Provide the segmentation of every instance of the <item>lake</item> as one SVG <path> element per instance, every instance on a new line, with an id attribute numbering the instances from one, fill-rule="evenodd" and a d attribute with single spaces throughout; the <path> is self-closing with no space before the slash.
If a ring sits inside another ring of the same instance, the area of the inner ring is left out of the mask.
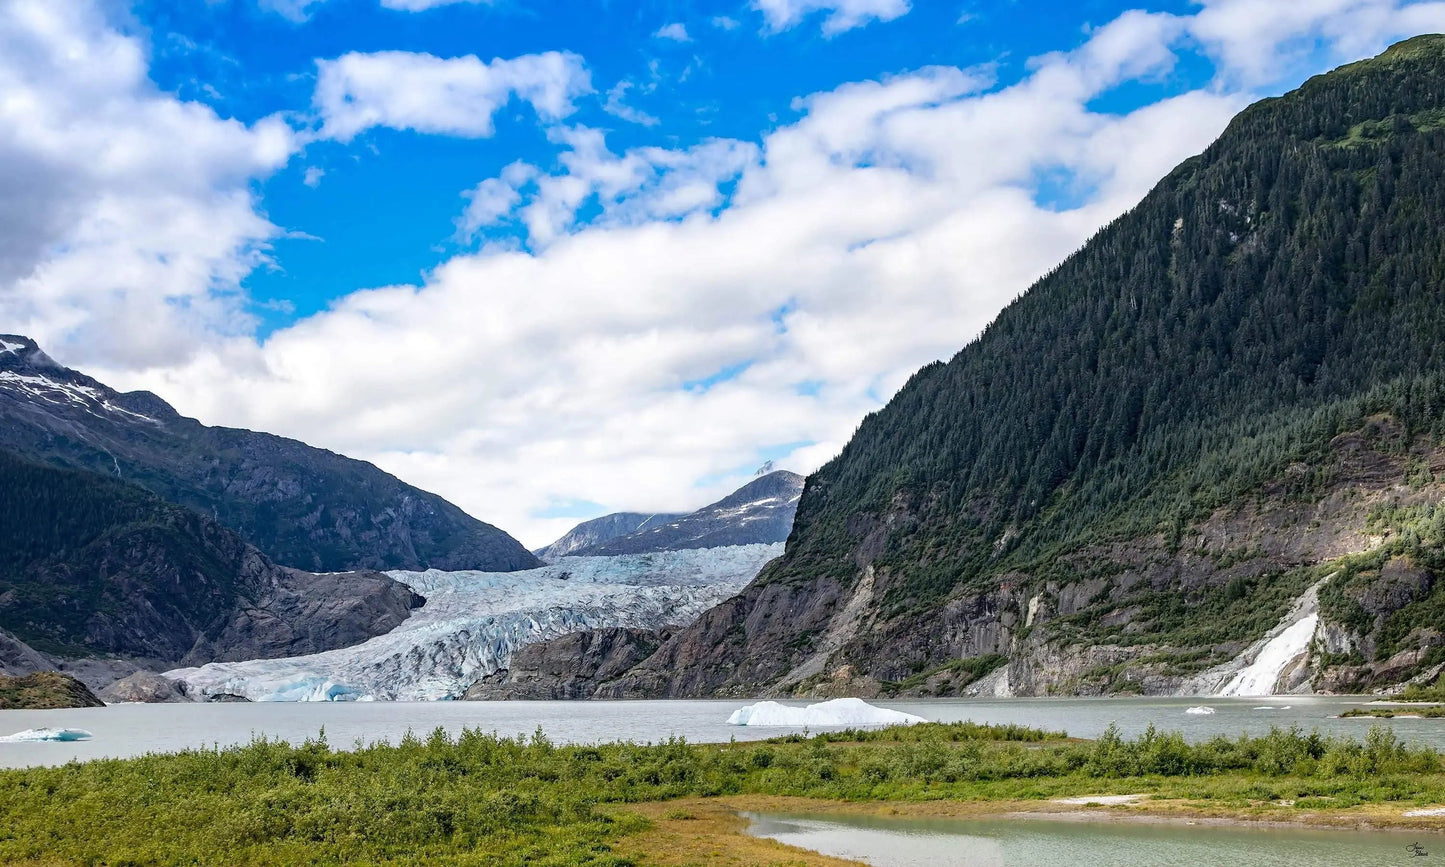
<path id="1" fill-rule="evenodd" d="M 506 735 L 529 734 L 538 729 L 559 743 L 592 743 L 619 740 L 654 742 L 677 736 L 695 742 L 759 739 L 787 733 L 794 729 L 738 727 L 725 724 L 732 711 L 750 702 L 742 700 L 562 702 L 385 702 L 123 705 L 98 708 L 40 711 L 0 710 L 0 736 L 37 727 L 86 729 L 95 735 L 89 740 L 66 743 L 0 743 L 0 767 L 16 767 L 244 743 L 257 734 L 298 743 L 324 728 L 329 742 L 335 747 L 400 738 L 408 730 L 423 735 L 440 726 L 453 733 L 469 726 Z M 882 700 L 873 703 L 938 721 L 1017 723 L 1093 738 L 1114 722 L 1126 736 L 1136 734 L 1152 723 L 1162 730 L 1179 730 L 1192 741 L 1219 734 L 1264 733 L 1274 724 L 1363 737 L 1372 724 L 1388 724 L 1406 741 L 1445 749 L 1445 719 L 1345 720 L 1331 718 L 1370 699 L 1359 697 L 1280 697 L 1272 698 L 1101 698 Z M 1185 709 L 1202 703 L 1216 709 L 1213 715 L 1189 715 Z"/>
<path id="2" fill-rule="evenodd" d="M 1417 843 L 1428 856 L 1445 856 L 1445 848 L 1437 834 L 1243 827 L 1171 822 L 1085 821 L 1041 818 L 931 819 L 862 816 L 746 814 L 751 822 L 748 833 L 841 858 L 857 860 L 878 867 L 1001 867 L 1045 865 L 1052 867 L 1196 867 L 1208 864 L 1227 864 L 1233 867 L 1346 867 L 1425 863 L 1407 848 Z"/>

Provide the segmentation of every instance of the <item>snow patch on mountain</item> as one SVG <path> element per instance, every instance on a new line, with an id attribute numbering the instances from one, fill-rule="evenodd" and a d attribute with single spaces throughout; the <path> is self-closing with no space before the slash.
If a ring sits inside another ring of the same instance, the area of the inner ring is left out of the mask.
<path id="1" fill-rule="evenodd" d="M 514 572 L 388 572 L 428 600 L 394 631 L 349 648 L 290 658 L 219 663 L 167 672 L 166 677 L 186 682 L 192 695 L 235 694 L 257 701 L 430 700 L 457 698 L 475 681 L 509 665 L 512 654 L 522 646 L 583 630 L 613 627 L 652 629 L 689 624 L 709 608 L 739 592 L 785 546 L 775 543 L 604 557 L 567 557 L 539 569 Z"/>

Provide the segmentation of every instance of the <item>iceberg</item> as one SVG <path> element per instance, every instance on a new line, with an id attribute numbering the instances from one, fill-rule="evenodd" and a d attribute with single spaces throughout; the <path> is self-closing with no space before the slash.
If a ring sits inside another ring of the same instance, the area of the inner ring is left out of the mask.
<path id="1" fill-rule="evenodd" d="M 1211 715 L 1215 713 L 1215 709 L 1213 707 L 1205 706 L 1193 706 L 1186 709 L 1184 713 L 1191 715 Z"/>
<path id="2" fill-rule="evenodd" d="M 64 728 L 58 729 L 44 727 L 26 730 L 7 736 L 0 736 L 0 743 L 42 742 L 46 741 L 61 742 L 68 742 L 88 739 L 92 737 L 91 733 L 85 730 Z"/>
<path id="3" fill-rule="evenodd" d="M 768 561 L 782 554 L 783 544 L 759 544 L 628 555 L 564 557 L 542 568 L 508 573 L 427 571 L 387 573 L 428 600 L 394 631 L 354 646 L 315 654 L 275 659 L 216 663 L 166 672 L 165 677 L 184 681 L 192 695 L 234 694 L 258 702 L 329 701 L 425 701 L 457 698 L 479 679 L 509 665 L 512 654 L 525 645 L 584 630 L 612 627 L 651 629 L 688 625 L 705 611 L 740 591 Z"/>
<path id="4" fill-rule="evenodd" d="M 927 722 L 923 717 L 873 706 L 857 698 L 841 698 L 800 707 L 786 705 L 773 701 L 764 701 L 741 708 L 732 713 L 727 724 L 742 726 L 824 727 L 908 725 Z"/>

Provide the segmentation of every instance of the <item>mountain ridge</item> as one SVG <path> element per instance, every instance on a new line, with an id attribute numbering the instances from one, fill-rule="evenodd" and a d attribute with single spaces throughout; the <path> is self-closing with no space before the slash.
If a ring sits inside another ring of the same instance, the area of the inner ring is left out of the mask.
<path id="1" fill-rule="evenodd" d="M 237 428 L 209 427 L 182 416 L 152 392 L 119 393 L 86 375 L 57 364 L 28 336 L 0 334 L 0 447 L 51 464 L 118 476 L 227 524 L 280 564 L 314 572 L 378 569 L 472 568 L 505 571 L 536 567 L 537 559 L 503 531 L 476 519 L 440 497 L 412 487 L 372 465 L 286 438 Z"/>
<path id="2" fill-rule="evenodd" d="M 776 470 L 755 478 L 722 499 L 687 514 L 648 516 L 631 532 L 608 535 L 588 544 L 571 547 L 566 555 L 552 554 L 552 549 L 576 533 L 599 523 L 609 526 L 612 518 L 636 516 L 641 513 L 614 513 L 579 525 L 547 549 L 550 556 L 608 556 L 674 550 L 783 542 L 787 539 L 803 484 L 803 476 L 785 470 Z"/>

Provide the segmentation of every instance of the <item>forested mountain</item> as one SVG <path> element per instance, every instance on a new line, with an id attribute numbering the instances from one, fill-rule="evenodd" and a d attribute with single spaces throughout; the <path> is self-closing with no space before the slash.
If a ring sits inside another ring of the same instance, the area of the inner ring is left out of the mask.
<path id="1" fill-rule="evenodd" d="M 66 658 L 113 654 L 144 663 L 173 664 L 313 652 L 356 643 L 397 626 L 422 600 L 404 586 L 382 574 L 313 575 L 277 566 L 213 519 L 168 502 L 144 489 L 100 474 L 48 467 L 0 450 L 0 604 L 0 654 L 17 673 L 38 668 L 33 652 L 6 637 L 6 631 L 36 650 Z"/>
<path id="2" fill-rule="evenodd" d="M 471 569 L 506 571 L 536 567 L 537 559 L 503 531 L 475 519 L 442 498 L 410 486 L 370 464 L 270 434 L 204 425 L 180 415 L 160 398 L 147 392 L 120 394 L 85 375 L 56 364 L 30 338 L 0 334 L 0 447 L 50 464 L 105 473 L 140 485 L 172 502 L 187 506 L 233 529 L 280 564 L 320 572 L 360 569 Z"/>
<path id="3" fill-rule="evenodd" d="M 788 538 L 803 485 L 803 477 L 789 471 L 775 471 L 756 478 L 723 499 L 688 514 L 667 516 L 649 516 L 631 531 L 607 536 L 585 545 L 570 544 L 565 554 L 569 556 L 605 556 L 783 542 Z M 595 525 L 619 516 L 606 516 L 580 525 L 549 548 L 547 556 L 561 556 L 563 544 L 578 541 L 583 532 L 595 530 Z"/>
<path id="4" fill-rule="evenodd" d="M 1378 58 L 1342 68 L 1244 111 L 1213 146 L 1173 170 L 1146 198 L 1030 289 L 951 360 L 921 369 L 883 410 L 869 416 L 840 455 L 808 480 L 787 551 L 744 592 L 668 642 L 634 679 L 634 694 L 810 690 L 837 679 L 864 688 L 963 690 L 980 657 L 1006 663 L 1010 691 L 1167 691 L 1261 637 L 1306 589 L 1321 579 L 1322 624 L 1309 668 L 1315 683 L 1364 685 L 1421 674 L 1444 659 L 1445 592 L 1433 572 L 1445 406 L 1445 38 L 1430 35 L 1399 44 Z"/>

